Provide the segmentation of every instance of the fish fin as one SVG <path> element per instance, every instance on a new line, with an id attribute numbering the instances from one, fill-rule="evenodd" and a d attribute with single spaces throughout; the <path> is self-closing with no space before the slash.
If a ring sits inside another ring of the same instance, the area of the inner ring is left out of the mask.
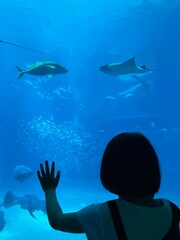
<path id="1" fill-rule="evenodd" d="M 54 77 L 56 75 L 54 74 L 49 74 L 48 77 L 48 79 L 50 79 Z"/>
<path id="2" fill-rule="evenodd" d="M 149 69 L 144 65 L 143 65 L 139 68 L 143 68 L 141 69 L 148 71 Z"/>
<path id="3" fill-rule="evenodd" d="M 133 57 L 131 58 L 126 61 L 122 63 L 121 64 L 121 65 L 125 65 L 131 67 L 136 67 L 135 58 L 136 57 Z"/>
<path id="4" fill-rule="evenodd" d="M 135 69 L 137 68 L 135 61 L 135 57 L 133 57 L 124 62 L 118 63 L 114 63 L 103 66 L 105 67 L 117 67 L 132 69 L 132 68 Z"/>
<path id="5" fill-rule="evenodd" d="M 29 209 L 27 209 L 30 215 L 38 221 L 38 220 L 33 213 L 34 212 Z"/>
<path id="6" fill-rule="evenodd" d="M 4 199 L 3 203 L 5 208 L 9 208 L 10 207 L 18 204 L 18 198 L 10 191 L 8 191 L 5 196 Z"/>
<path id="7" fill-rule="evenodd" d="M 19 73 L 17 80 L 19 80 L 24 74 L 23 70 L 17 66 L 16 67 Z"/>

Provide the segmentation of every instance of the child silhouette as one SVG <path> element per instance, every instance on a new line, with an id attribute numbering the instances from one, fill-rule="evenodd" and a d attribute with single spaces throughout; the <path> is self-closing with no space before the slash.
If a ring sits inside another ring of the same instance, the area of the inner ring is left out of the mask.
<path id="1" fill-rule="evenodd" d="M 109 191 L 119 196 L 116 200 L 112 200 L 98 204 L 93 204 L 84 208 L 79 211 L 71 213 L 63 213 L 57 199 L 56 192 L 60 177 L 60 170 L 55 175 L 55 162 L 50 167 L 48 161 L 45 161 L 45 166 L 40 163 L 40 169 L 37 173 L 40 183 L 45 194 L 47 213 L 50 225 L 57 230 L 73 233 L 85 233 L 89 240 L 115 240 L 119 239 L 126 240 L 153 240 L 175 240 L 180 239 L 179 228 L 180 210 L 175 204 L 166 199 L 160 198 L 155 198 L 155 194 L 159 191 L 161 178 L 158 158 L 154 149 L 149 140 L 143 134 L 136 132 L 128 132 L 119 134 L 111 139 L 106 148 L 103 155 L 100 174 L 102 185 Z"/>

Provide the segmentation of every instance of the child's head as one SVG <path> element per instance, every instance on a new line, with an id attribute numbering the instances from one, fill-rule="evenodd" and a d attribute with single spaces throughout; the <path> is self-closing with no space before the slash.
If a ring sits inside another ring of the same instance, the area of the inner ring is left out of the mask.
<path id="1" fill-rule="evenodd" d="M 119 134 L 113 138 L 108 144 L 104 152 L 102 160 L 100 178 L 101 176 L 101 181 L 104 187 L 111 192 L 120 196 L 125 197 L 131 196 L 136 197 L 148 197 L 153 195 L 158 192 L 160 185 L 161 178 L 160 174 L 159 163 L 158 158 L 154 149 L 149 141 L 143 134 L 134 132 L 124 133 Z"/>

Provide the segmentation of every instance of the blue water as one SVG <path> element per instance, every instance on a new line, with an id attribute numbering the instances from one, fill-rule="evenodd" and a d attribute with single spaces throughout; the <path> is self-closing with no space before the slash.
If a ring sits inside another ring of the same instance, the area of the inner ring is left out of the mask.
<path id="1" fill-rule="evenodd" d="M 57 168 L 61 169 L 62 177 L 58 192 L 66 211 L 74 211 L 93 202 L 102 201 L 112 196 L 107 193 L 101 186 L 99 178 L 99 169 L 104 148 L 112 136 L 123 131 L 139 131 L 144 133 L 152 142 L 159 156 L 162 174 L 162 186 L 158 195 L 174 200 L 179 205 L 180 159 L 179 143 L 180 131 L 180 75 L 179 71 L 180 41 L 180 3 L 176 0 L 148 1 L 93 0 L 89 1 L 79 0 L 46 1 L 40 0 L 1 0 L 0 5 L 1 12 L 0 19 L 1 32 L 0 40 L 15 44 L 55 56 L 56 58 L 0 42 L 0 64 L 1 68 L 0 95 L 0 150 L 1 154 L 0 183 L 0 200 L 9 189 L 18 195 L 30 193 L 35 194 L 40 198 L 44 197 L 35 173 L 40 163 L 46 159 L 56 162 Z M 37 223 L 24 211 L 17 206 L 9 209 L 2 209 L 5 213 L 7 223 L 1 234 L 4 240 L 11 239 L 24 239 L 28 232 L 29 239 L 37 239 L 41 236 L 46 239 L 77 239 L 81 236 L 65 235 L 50 229 L 45 215 L 38 213 L 41 220 Z M 140 77 L 149 85 L 148 91 L 135 79 L 128 75 L 125 79 L 100 72 L 99 67 L 106 64 L 125 61 L 132 57 L 136 57 L 137 66 L 145 65 L 154 70 Z M 51 77 L 42 77 L 25 74 L 21 79 L 17 80 L 18 73 L 16 65 L 24 70 L 39 60 L 57 61 L 68 69 L 68 73 Z M 34 171 L 34 175 L 21 184 L 13 178 L 13 170 L 18 165 L 26 165 Z M 20 225 L 29 223 L 28 228 L 25 232 Z"/>

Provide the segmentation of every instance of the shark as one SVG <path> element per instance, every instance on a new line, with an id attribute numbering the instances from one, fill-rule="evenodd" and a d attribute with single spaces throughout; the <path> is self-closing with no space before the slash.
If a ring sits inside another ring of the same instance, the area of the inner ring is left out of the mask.
<path id="1" fill-rule="evenodd" d="M 118 76 L 123 75 L 132 74 L 136 74 L 145 73 L 149 71 L 151 69 L 148 69 L 145 65 L 139 66 L 137 66 L 135 61 L 135 57 L 133 57 L 122 63 L 113 63 L 102 66 L 99 69 L 100 71 L 110 75 Z"/>
<path id="2" fill-rule="evenodd" d="M 22 209 L 27 210 L 31 216 L 37 220 L 38 220 L 35 216 L 33 211 L 40 210 L 46 214 L 46 213 L 45 201 L 43 200 L 37 199 L 39 198 L 35 195 L 31 194 L 27 194 L 21 197 L 17 197 L 13 192 L 9 191 L 5 194 L 5 196 L 3 202 L 2 201 L 1 206 L 4 206 L 5 208 L 9 208 L 15 205 L 19 205 Z"/>
<path id="3" fill-rule="evenodd" d="M 17 66 L 16 67 L 19 73 L 17 79 L 19 80 L 25 73 L 28 74 L 39 76 L 51 75 L 52 76 L 59 74 L 67 73 L 69 71 L 66 68 L 58 63 L 50 61 L 37 61 L 37 62 L 28 68 L 29 69 L 23 70 Z"/>

